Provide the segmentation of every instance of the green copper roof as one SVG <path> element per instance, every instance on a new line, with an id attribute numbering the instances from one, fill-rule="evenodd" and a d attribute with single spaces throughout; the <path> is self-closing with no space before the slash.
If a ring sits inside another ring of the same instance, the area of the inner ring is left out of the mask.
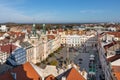
<path id="1" fill-rule="evenodd" d="M 43 33 L 46 34 L 46 29 L 45 24 L 41 25 L 43 26 Z"/>
<path id="2" fill-rule="evenodd" d="M 36 27 L 35 26 L 37 25 L 33 24 L 32 29 L 32 33 L 35 37 L 36 35 Z"/>

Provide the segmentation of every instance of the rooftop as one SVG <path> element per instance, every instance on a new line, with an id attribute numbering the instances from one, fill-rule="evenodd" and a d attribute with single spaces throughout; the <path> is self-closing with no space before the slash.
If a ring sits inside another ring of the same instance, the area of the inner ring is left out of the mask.
<path id="1" fill-rule="evenodd" d="M 57 77 L 60 79 L 62 79 L 62 77 L 66 78 L 66 80 L 85 80 L 85 78 L 73 67 L 71 68 L 62 74 Z"/>
<path id="2" fill-rule="evenodd" d="M 8 72 L 4 73 L 6 74 L 0 75 L 0 79 L 3 80 L 14 80 L 15 77 L 10 73 L 14 73 L 16 76 L 16 80 L 41 80 L 41 77 L 39 75 L 34 69 L 29 62 L 26 63 L 13 69 Z"/>
<path id="3" fill-rule="evenodd" d="M 68 73 L 66 77 L 66 80 L 74 80 L 72 79 L 77 80 L 85 80 L 85 79 L 75 68 L 71 68 Z"/>
<path id="4" fill-rule="evenodd" d="M 25 48 L 30 47 L 33 45 L 31 44 L 27 41 L 25 42 L 21 42 L 20 45 Z"/>
<path id="5" fill-rule="evenodd" d="M 106 32 L 106 34 L 114 35 L 116 37 L 120 37 L 120 32 Z"/>
<path id="6" fill-rule="evenodd" d="M 47 35 L 48 39 L 53 40 L 51 39 L 55 39 L 55 36 L 53 35 Z"/>
<path id="7" fill-rule="evenodd" d="M 52 74 L 48 76 L 44 79 L 47 80 L 56 80 L 55 76 L 53 76 Z"/>
<path id="8" fill-rule="evenodd" d="M 120 55 L 115 55 L 113 56 L 108 58 L 107 60 L 108 62 L 112 62 L 117 60 L 120 59 Z"/>
<path id="9" fill-rule="evenodd" d="M 112 66 L 113 73 L 116 79 L 116 80 L 120 80 L 120 66 Z"/>
<path id="10" fill-rule="evenodd" d="M 9 43 L 10 44 L 0 45 L 0 51 L 10 53 L 16 49 L 18 47 L 14 45 Z"/>
<path id="11" fill-rule="evenodd" d="M 110 47 L 115 45 L 116 44 L 118 43 L 114 41 L 104 46 L 105 50 L 106 48 L 110 48 Z"/>

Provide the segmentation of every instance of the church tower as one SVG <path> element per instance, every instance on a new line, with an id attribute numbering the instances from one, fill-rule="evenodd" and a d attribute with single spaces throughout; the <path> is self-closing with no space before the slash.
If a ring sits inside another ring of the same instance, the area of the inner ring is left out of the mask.
<path id="1" fill-rule="evenodd" d="M 43 26 L 43 33 L 46 34 L 46 29 L 45 24 L 41 25 Z"/>
<path id="2" fill-rule="evenodd" d="M 32 28 L 32 32 L 33 36 L 36 36 L 36 27 L 35 26 L 37 25 L 33 24 Z"/>

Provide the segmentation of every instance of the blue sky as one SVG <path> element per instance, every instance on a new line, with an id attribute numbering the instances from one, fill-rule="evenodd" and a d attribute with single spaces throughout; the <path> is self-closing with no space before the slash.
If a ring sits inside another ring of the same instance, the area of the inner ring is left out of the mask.
<path id="1" fill-rule="evenodd" d="M 39 23 L 37 22 L 44 23 L 50 23 L 73 22 L 73 23 L 76 22 L 120 22 L 120 0 L 0 0 L 0 22 L 14 22 L 27 23 L 25 22 L 34 23 Z"/>

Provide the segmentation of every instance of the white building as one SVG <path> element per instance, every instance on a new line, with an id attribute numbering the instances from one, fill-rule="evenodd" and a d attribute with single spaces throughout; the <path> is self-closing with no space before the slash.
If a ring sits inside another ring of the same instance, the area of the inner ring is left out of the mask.
<path id="1" fill-rule="evenodd" d="M 85 35 L 79 36 L 81 35 L 66 35 L 66 44 L 68 44 L 70 46 L 81 46 L 81 44 L 86 43 L 84 42 L 88 39 L 87 38 Z"/>
<path id="2" fill-rule="evenodd" d="M 85 43 L 87 47 L 88 46 L 92 44 L 90 43 L 93 42 L 95 40 L 94 37 L 96 34 L 96 32 L 92 32 L 91 30 L 91 32 L 79 31 L 75 31 L 71 32 L 73 31 L 69 31 L 61 35 L 61 44 L 71 46 L 72 47 L 73 45 L 73 47 L 77 46 L 75 47 L 80 46 Z"/>
<path id="3" fill-rule="evenodd" d="M 108 30 L 111 31 L 117 31 L 116 27 L 108 27 Z"/>
<path id="4" fill-rule="evenodd" d="M 113 65 L 117 66 L 120 66 L 120 59 L 119 59 L 117 60 L 116 60 L 112 62 L 111 61 L 111 65 L 115 66 Z"/>
<path id="5" fill-rule="evenodd" d="M 6 52 L 1 52 L 0 50 L 0 65 L 6 62 L 6 61 L 10 54 L 9 54 Z"/>
<path id="6" fill-rule="evenodd" d="M 81 25 L 80 27 L 79 25 L 79 30 L 85 30 L 86 29 L 85 26 Z"/>
<path id="7" fill-rule="evenodd" d="M 3 32 L 7 32 L 8 31 L 8 27 L 5 26 L 7 25 L 1 25 L 0 30 Z"/>

